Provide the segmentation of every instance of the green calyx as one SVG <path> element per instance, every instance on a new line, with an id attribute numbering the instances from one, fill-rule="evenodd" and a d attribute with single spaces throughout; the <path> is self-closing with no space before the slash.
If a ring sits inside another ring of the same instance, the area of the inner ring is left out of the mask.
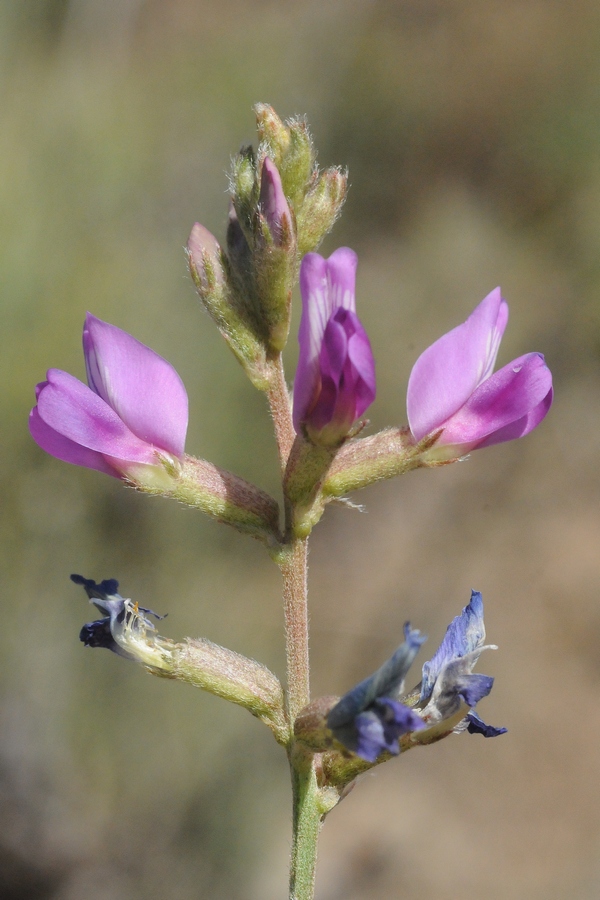
<path id="1" fill-rule="evenodd" d="M 289 743 L 290 735 L 284 711 L 284 694 L 280 682 L 270 670 L 255 661 L 203 638 L 199 639 L 188 639 L 184 643 L 175 645 L 172 651 L 172 669 L 169 677 L 186 682 L 245 708 L 268 725 L 279 742 L 285 745 Z"/>
<path id="2" fill-rule="evenodd" d="M 156 483 L 155 479 L 145 482 L 141 475 L 131 482 L 137 489 L 147 493 L 167 496 L 200 510 L 213 518 L 262 541 L 270 548 L 277 547 L 280 541 L 279 528 L 279 505 L 271 496 L 246 480 L 209 462 L 186 455 L 182 461 L 162 460 L 165 470 L 171 476 L 168 481 Z"/>

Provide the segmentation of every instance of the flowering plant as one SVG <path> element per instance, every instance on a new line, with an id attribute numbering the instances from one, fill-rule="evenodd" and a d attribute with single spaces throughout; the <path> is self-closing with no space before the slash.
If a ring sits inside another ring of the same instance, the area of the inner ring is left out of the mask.
<path id="1" fill-rule="evenodd" d="M 88 647 L 102 647 L 143 665 L 148 672 L 194 685 L 240 705 L 266 724 L 289 757 L 293 793 L 293 830 L 289 897 L 308 900 L 314 895 L 317 838 L 324 819 L 361 773 L 406 751 L 464 731 L 494 738 L 507 730 L 485 724 L 474 709 L 491 692 L 493 678 L 473 671 L 486 645 L 481 594 L 475 590 L 461 614 L 453 620 L 433 657 L 423 665 L 420 684 L 406 693 L 403 682 L 426 637 L 406 623 L 403 642 L 378 670 L 340 697 L 311 698 L 309 680 L 307 581 L 308 537 L 330 501 L 372 483 L 410 471 L 450 463 L 474 450 L 526 435 L 542 421 L 552 403 L 552 378 L 541 354 L 528 353 L 493 373 L 509 310 L 498 289 L 486 296 L 464 323 L 437 340 L 417 359 L 408 382 L 408 426 L 392 427 L 366 437 L 364 415 L 376 396 L 375 367 L 370 341 L 356 311 L 355 288 L 357 256 L 350 248 L 339 248 L 326 259 L 315 251 L 339 214 L 346 193 L 347 175 L 336 167 L 320 173 L 308 129 L 302 120 L 281 121 L 269 106 L 257 105 L 258 149 L 244 148 L 234 160 L 227 234 L 223 245 L 201 224 L 194 225 L 187 246 L 190 271 L 201 301 L 255 387 L 266 395 L 274 424 L 282 480 L 283 504 L 235 474 L 184 452 L 189 410 L 185 387 L 171 365 L 131 335 L 88 314 L 82 335 L 88 385 L 53 368 L 36 390 L 37 402 L 30 415 L 30 432 L 40 447 L 56 458 L 115 476 L 140 491 L 177 499 L 260 540 L 282 572 L 287 668 L 285 687 L 265 666 L 203 638 L 178 642 L 161 637 L 153 621 L 163 617 L 118 593 L 118 581 L 72 575 L 102 616 L 84 625 L 79 638 Z M 291 404 L 281 356 L 289 334 L 292 289 L 299 276 L 302 304 L 298 362 Z"/>

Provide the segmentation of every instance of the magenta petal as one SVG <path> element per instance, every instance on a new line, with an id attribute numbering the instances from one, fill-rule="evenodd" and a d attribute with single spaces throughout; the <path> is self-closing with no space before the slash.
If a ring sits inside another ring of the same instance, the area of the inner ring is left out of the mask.
<path id="1" fill-rule="evenodd" d="M 47 372 L 47 383 L 39 393 L 37 407 L 40 418 L 49 428 L 78 445 L 93 451 L 126 461 L 153 464 L 157 462 L 154 449 L 131 432 L 110 406 L 92 390 L 71 375 L 60 370 L 52 369 Z"/>
<path id="2" fill-rule="evenodd" d="M 295 429 L 299 432 L 314 404 L 321 387 L 319 361 L 327 323 L 337 308 L 341 307 L 355 311 L 355 282 L 357 262 L 357 255 L 348 248 L 339 248 L 327 260 L 315 253 L 309 253 L 303 258 L 300 269 L 300 286 L 302 302 L 302 313 L 299 334 L 299 358 L 294 384 L 293 416 Z"/>
<path id="3" fill-rule="evenodd" d="M 512 440 L 524 436 L 534 429 L 545 417 L 551 407 L 553 399 L 553 389 L 551 388 L 548 393 L 540 403 L 524 417 L 496 431 L 477 445 L 477 449 Z"/>
<path id="4" fill-rule="evenodd" d="M 355 321 L 354 328 L 354 333 L 348 340 L 348 355 L 356 375 L 356 383 L 355 387 L 356 401 L 355 419 L 360 418 L 375 399 L 376 389 L 375 364 L 370 342 L 366 332 L 358 318 L 354 316 Z"/>
<path id="5" fill-rule="evenodd" d="M 61 460 L 74 464 L 97 470 L 115 477 L 120 477 L 119 473 L 109 465 L 101 454 L 80 445 L 58 433 L 43 421 L 40 416 L 37 407 L 31 410 L 29 421 L 29 429 L 34 440 L 44 451 Z"/>
<path id="6" fill-rule="evenodd" d="M 368 338 L 356 314 L 344 308 L 337 308 L 327 325 L 319 361 L 321 388 L 317 401 L 308 414 L 307 425 L 312 435 L 319 435 L 319 440 L 326 443 L 336 443 L 345 437 L 352 425 L 362 414 L 375 398 L 375 378 L 374 363 Z"/>
<path id="7" fill-rule="evenodd" d="M 355 286 L 357 265 L 358 261 L 357 254 L 349 248 L 344 247 L 336 249 L 326 261 L 329 287 L 329 316 L 335 309 L 342 308 L 355 312 Z"/>
<path id="8" fill-rule="evenodd" d="M 269 157 L 265 157 L 262 168 L 260 195 L 259 200 L 260 208 L 267 222 L 273 240 L 276 245 L 281 245 L 284 222 L 287 218 L 288 228 L 291 223 L 290 210 L 283 189 L 279 172 L 277 168 Z"/>
<path id="9" fill-rule="evenodd" d="M 413 367 L 409 380 L 407 396 L 407 408 L 409 424 L 414 437 L 418 440 L 439 427 L 461 408 L 477 387 L 493 370 L 501 338 L 508 320 L 508 308 L 498 287 L 480 303 L 466 321 L 443 336 L 423 352 Z"/>
<path id="10" fill-rule="evenodd" d="M 144 442 L 179 457 L 183 457 L 188 418 L 188 401 L 184 385 L 174 368 L 155 352 L 122 330 L 98 319 L 88 313 L 83 334 L 83 344 L 89 384 L 93 391 L 111 407 L 131 432 Z"/>
<path id="11" fill-rule="evenodd" d="M 486 438 L 488 444 L 510 439 L 525 433 L 522 429 L 531 430 L 543 417 L 549 406 L 548 397 L 552 387 L 552 376 L 541 354 L 530 353 L 515 360 L 491 376 L 477 388 L 461 409 L 444 424 L 439 444 L 479 446 Z M 490 440 L 491 436 L 509 429 L 498 441 Z M 517 434 L 510 433 L 510 429 L 516 429 Z"/>

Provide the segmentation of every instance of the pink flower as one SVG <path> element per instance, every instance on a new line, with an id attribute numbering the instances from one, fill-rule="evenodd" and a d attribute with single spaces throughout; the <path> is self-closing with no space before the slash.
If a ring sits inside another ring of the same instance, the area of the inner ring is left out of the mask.
<path id="1" fill-rule="evenodd" d="M 299 335 L 300 353 L 294 385 L 294 427 L 299 434 L 304 427 L 315 443 L 334 446 L 342 441 L 356 420 L 362 416 L 375 397 L 375 365 L 368 337 L 355 311 L 355 281 L 357 262 L 356 254 L 348 248 L 340 248 L 327 259 L 315 253 L 309 253 L 303 258 L 300 271 L 300 285 L 302 301 L 302 314 Z"/>
<path id="2" fill-rule="evenodd" d="M 540 353 L 527 353 L 493 374 L 499 346 L 508 320 L 508 307 L 498 287 L 480 303 L 465 322 L 441 337 L 419 357 L 410 375 L 407 397 L 408 420 L 413 436 L 417 441 L 441 429 L 441 434 L 433 449 L 448 447 L 447 455 L 462 455 L 472 450 L 524 436 L 536 427 L 546 415 L 552 403 L 552 376 Z"/>
<path id="3" fill-rule="evenodd" d="M 115 477 L 128 477 L 148 466 L 161 466 L 160 457 L 179 459 L 183 457 L 188 417 L 187 395 L 180 377 L 166 360 L 122 330 L 87 313 L 83 334 L 83 346 L 89 387 L 62 370 L 49 369 L 46 380 L 36 387 L 37 404 L 31 412 L 29 424 L 32 437 L 45 451 L 62 460 L 104 472 Z"/>

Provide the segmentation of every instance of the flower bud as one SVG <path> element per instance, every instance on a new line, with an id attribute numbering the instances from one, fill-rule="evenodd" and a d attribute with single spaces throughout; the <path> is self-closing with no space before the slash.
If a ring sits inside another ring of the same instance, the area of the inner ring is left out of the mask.
<path id="1" fill-rule="evenodd" d="M 313 144 L 306 123 L 303 119 L 290 119 L 284 124 L 271 107 L 264 104 L 256 104 L 255 109 L 259 142 L 259 155 L 269 156 L 280 173 L 284 192 L 291 206 L 298 211 L 311 184 L 315 161 Z"/>
<path id="2" fill-rule="evenodd" d="M 231 178 L 231 191 L 242 228 L 246 234 L 247 238 L 251 238 L 251 221 L 258 197 L 258 184 L 256 170 L 256 160 L 252 146 L 244 146 L 233 160 L 233 168 Z"/>
<path id="3" fill-rule="evenodd" d="M 289 330 L 292 285 L 296 270 L 296 246 L 294 220 L 284 194 L 279 173 L 270 159 L 265 157 L 261 172 L 261 185 L 258 205 L 253 260 L 260 320 L 266 328 L 270 348 L 280 352 L 285 347 Z"/>
<path id="4" fill-rule="evenodd" d="M 244 294 L 235 290 L 234 279 L 227 277 L 226 262 L 220 246 L 211 233 L 197 222 L 191 232 L 187 246 L 189 268 L 201 301 L 232 350 L 245 369 L 253 384 L 260 389 L 265 389 L 267 385 L 265 348 L 249 304 L 243 305 Z M 241 250 L 248 247 L 236 216 L 236 239 Z"/>
<path id="5" fill-rule="evenodd" d="M 269 104 L 258 103 L 254 105 L 259 142 L 266 147 L 267 152 L 277 167 L 281 164 L 290 147 L 290 131 Z"/>
<path id="6" fill-rule="evenodd" d="M 223 286 L 225 279 L 222 262 L 222 252 L 219 244 L 215 237 L 202 224 L 196 223 L 193 228 L 188 240 L 187 249 L 190 265 L 191 274 L 203 302 L 209 308 L 211 296 L 215 291 Z"/>
<path id="7" fill-rule="evenodd" d="M 347 174 L 336 168 L 330 168 L 321 174 L 307 194 L 302 205 L 296 212 L 298 243 L 298 252 L 301 257 L 317 248 L 325 235 L 330 231 L 339 215 L 347 193 Z"/>

